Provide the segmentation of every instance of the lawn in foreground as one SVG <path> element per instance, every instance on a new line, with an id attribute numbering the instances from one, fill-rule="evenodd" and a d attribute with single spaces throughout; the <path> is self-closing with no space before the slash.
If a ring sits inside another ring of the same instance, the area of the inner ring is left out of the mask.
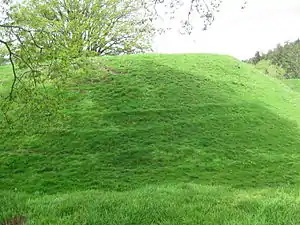
<path id="1" fill-rule="evenodd" d="M 279 224 L 290 225 L 299 224 L 300 220 L 299 192 L 277 189 L 243 190 L 238 190 L 226 187 L 193 185 L 191 184 L 177 184 L 179 185 L 155 186 L 121 193 L 113 192 L 92 191 L 76 192 L 66 194 L 39 196 L 18 193 L 6 192 L 1 192 L 0 199 L 0 210 L 5 210 L 4 214 L 8 219 L 14 215 L 25 215 L 28 219 L 28 224 L 37 225 L 55 224 L 62 225 L 102 224 L 117 225 L 121 224 L 132 225 L 148 224 L 173 225 L 216 224 L 229 225 L 270 225 Z"/>

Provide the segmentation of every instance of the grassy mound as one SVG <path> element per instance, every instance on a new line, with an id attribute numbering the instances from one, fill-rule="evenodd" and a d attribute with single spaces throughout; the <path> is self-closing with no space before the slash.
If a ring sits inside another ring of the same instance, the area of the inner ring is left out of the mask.
<path id="1" fill-rule="evenodd" d="M 30 218 L 29 224 L 282 224 L 284 220 L 291 224 L 300 218 L 294 216 L 299 210 L 295 193 L 299 184 L 300 148 L 299 124 L 300 120 L 299 95 L 279 81 L 263 75 L 252 67 L 228 56 L 191 54 L 187 55 L 138 55 L 115 57 L 93 58 L 89 72 L 83 68 L 79 69 L 72 80 L 65 86 L 65 100 L 58 117 L 46 122 L 40 115 L 30 114 L 19 121 L 13 130 L 3 129 L 0 139 L 0 193 L 8 198 L 2 205 L 3 219 L 18 213 L 13 206 L 19 204 L 21 212 Z M 240 212 L 233 205 L 238 204 L 240 195 L 250 196 Z M 251 194 L 269 189 L 267 196 L 258 199 Z M 213 205 L 213 210 L 206 214 L 202 213 L 204 208 L 208 210 L 213 202 L 221 200 L 221 205 Z M 189 183 L 193 189 L 177 185 Z M 278 213 L 286 213 L 281 218 L 275 218 Z M 273 213 L 271 208 L 277 204 L 278 208 Z M 293 195 L 286 191 L 292 189 Z M 44 217 L 44 222 L 37 221 Z M 189 191 L 195 195 L 187 195 Z M 288 212 L 292 204 L 293 210 Z"/>

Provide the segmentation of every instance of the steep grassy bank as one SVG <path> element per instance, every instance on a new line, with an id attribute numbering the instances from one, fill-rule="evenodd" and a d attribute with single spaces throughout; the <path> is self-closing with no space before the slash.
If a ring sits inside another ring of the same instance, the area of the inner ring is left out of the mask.
<path id="1" fill-rule="evenodd" d="M 2 219 L 18 214 L 18 203 L 22 214 L 29 216 L 29 224 L 135 224 L 184 224 L 283 224 L 295 224 L 299 219 L 298 195 L 300 155 L 299 151 L 300 143 L 298 94 L 277 80 L 262 75 L 252 67 L 227 56 L 209 55 L 135 55 L 131 56 L 95 58 L 90 62 L 88 71 L 79 69 L 65 87 L 65 99 L 58 117 L 54 117 L 48 122 L 42 117 L 33 113 L 21 118 L 13 130 L 3 129 L 0 140 L 0 189 L 3 197 L 8 195 L 8 200 L 3 198 Z M 249 196 L 239 212 L 233 205 L 240 201 L 239 195 Z M 213 202 L 222 201 L 212 206 L 213 210 L 203 214 L 204 208 L 208 210 Z M 252 193 L 264 193 L 262 198 Z M 37 222 L 41 216 L 45 222 Z M 149 211 L 149 218 L 144 214 Z M 186 195 L 190 191 L 195 194 Z"/>

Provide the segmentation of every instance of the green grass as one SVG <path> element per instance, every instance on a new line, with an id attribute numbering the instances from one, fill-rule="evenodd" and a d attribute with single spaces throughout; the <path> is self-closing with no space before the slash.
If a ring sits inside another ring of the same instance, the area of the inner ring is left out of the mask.
<path id="1" fill-rule="evenodd" d="M 299 94 L 278 80 L 263 75 L 252 66 L 242 63 L 231 57 L 207 54 L 199 55 L 189 54 L 185 55 L 138 55 L 115 57 L 94 58 L 89 67 L 89 71 L 79 70 L 64 88 L 64 101 L 58 115 L 52 115 L 50 119 L 35 113 L 22 117 L 12 131 L 4 128 L 0 138 L 0 220 L 20 214 L 28 216 L 28 224 L 220 224 L 300 224 L 299 192 L 300 170 L 300 119 Z M 105 74 L 101 68 L 103 64 L 122 72 L 122 74 Z M 0 71 L 0 81 L 7 78 L 9 66 Z M 8 86 L 4 86 L 1 91 L 7 91 Z"/>
<path id="2" fill-rule="evenodd" d="M 10 78 L 12 75 L 11 67 L 9 66 L 0 66 L 0 94 L 3 98 L 5 96 L 4 94 L 6 93 L 9 88 L 10 84 L 11 84 L 11 80 Z"/>
<path id="3" fill-rule="evenodd" d="M 300 79 L 288 79 L 284 80 L 284 81 L 286 85 L 287 85 L 293 90 L 297 92 L 300 92 Z"/>
<path id="4" fill-rule="evenodd" d="M 48 195 L 39 197 L 26 194 L 17 194 L 9 192 L 5 192 L 0 195 L 5 201 L 6 205 L 0 205 L 0 209 L 4 210 L 10 207 L 15 214 L 20 214 L 27 215 L 31 219 L 29 224 L 64 224 L 69 225 L 80 224 L 113 224 L 117 225 L 121 224 L 134 225 L 146 224 L 183 225 L 198 224 L 251 225 L 255 224 L 264 225 L 282 224 L 287 225 L 299 224 L 300 218 L 299 194 L 289 191 L 266 189 L 245 191 L 222 187 L 193 185 L 189 184 L 183 184 L 174 186 L 161 186 L 149 187 L 121 193 L 96 191 L 74 192 L 70 194 Z"/>

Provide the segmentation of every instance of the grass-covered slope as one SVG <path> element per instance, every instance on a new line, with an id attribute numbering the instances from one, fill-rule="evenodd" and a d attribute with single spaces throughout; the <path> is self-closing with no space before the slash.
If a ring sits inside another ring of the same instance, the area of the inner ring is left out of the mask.
<path id="1" fill-rule="evenodd" d="M 297 92 L 300 92 L 300 79 L 288 79 L 284 80 L 284 83 L 287 85 L 293 90 Z"/>
<path id="2" fill-rule="evenodd" d="M 252 67 L 227 56 L 211 55 L 134 55 L 130 56 L 97 58 L 93 60 L 92 68 L 87 72 L 78 70 L 73 79 L 65 87 L 66 100 L 57 119 L 53 118 L 50 126 L 46 126 L 46 120 L 32 115 L 20 120 L 13 130 L 3 129 L 0 139 L 0 194 L 6 198 L 0 198 L 0 220 L 19 213 L 27 215 L 30 224 L 294 224 L 300 220 L 297 189 L 299 182 L 300 148 L 300 109 L 298 103 L 298 94 L 277 80 L 264 76 Z"/>

